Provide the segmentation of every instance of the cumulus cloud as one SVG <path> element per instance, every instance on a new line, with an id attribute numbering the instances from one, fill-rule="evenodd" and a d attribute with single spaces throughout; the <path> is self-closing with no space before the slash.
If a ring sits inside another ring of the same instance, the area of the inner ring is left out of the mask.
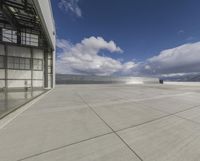
<path id="1" fill-rule="evenodd" d="M 192 43 L 186 44 L 170 49 L 162 51 L 158 56 L 155 56 L 147 60 L 147 64 L 150 68 L 150 70 L 155 72 L 157 74 L 161 74 L 178 73 L 182 73 L 199 72 L 200 70 L 200 42 L 195 42 L 197 43 Z"/>
<path id="2" fill-rule="evenodd" d="M 63 9 L 67 12 L 69 12 L 76 15 L 78 17 L 82 17 L 82 12 L 79 6 L 78 5 L 79 0 L 59 0 L 59 1 L 58 5 L 60 9 Z"/>
<path id="3" fill-rule="evenodd" d="M 123 63 L 119 60 L 114 59 L 110 57 L 103 56 L 99 55 L 102 50 L 106 50 L 112 53 L 122 53 L 123 51 L 121 48 L 116 45 L 114 41 L 109 41 L 109 42 L 105 40 L 101 37 L 89 37 L 91 38 L 87 38 L 83 39 L 80 43 L 75 44 L 75 45 L 66 40 L 62 39 L 57 40 L 57 46 L 60 51 L 58 55 L 57 66 L 57 71 L 58 73 L 69 74 L 80 74 L 101 75 L 109 75 L 113 74 L 117 72 L 128 72 L 132 71 L 132 68 L 136 67 L 137 63 L 136 65 L 133 61 Z"/>
<path id="4" fill-rule="evenodd" d="M 199 73 L 200 69 L 200 42 L 195 42 L 197 43 L 190 43 L 179 46 L 174 48 L 161 51 L 158 55 L 152 57 L 142 62 L 138 63 L 137 67 L 132 69 L 132 74 L 137 73 L 137 75 L 141 76 L 145 76 L 166 77 L 177 77 L 191 74 L 195 73 Z"/>
<path id="5" fill-rule="evenodd" d="M 169 78 L 182 77 L 186 76 L 190 75 L 188 76 L 195 75 L 193 76 L 198 75 L 199 75 L 199 72 L 193 72 L 189 73 L 174 73 L 166 74 L 162 74 L 159 76 L 165 78 Z"/>
<path id="6" fill-rule="evenodd" d="M 116 45 L 114 41 L 107 42 L 101 37 L 91 37 L 89 38 L 84 38 L 81 42 L 74 45 L 69 42 L 65 40 L 61 39 L 57 41 L 57 46 L 61 51 L 58 58 L 57 65 L 57 72 L 62 73 L 69 73 L 100 75 L 111 75 L 116 73 L 121 75 L 142 76 L 168 77 L 178 76 L 182 76 L 193 73 L 199 73 L 200 69 L 200 42 L 192 43 L 185 44 L 174 48 L 161 51 L 158 55 L 145 60 L 142 62 L 133 61 L 125 62 L 121 60 L 117 60 L 110 57 L 102 56 L 100 54 L 102 50 L 106 50 L 112 53 L 121 53 L 124 51 Z"/>

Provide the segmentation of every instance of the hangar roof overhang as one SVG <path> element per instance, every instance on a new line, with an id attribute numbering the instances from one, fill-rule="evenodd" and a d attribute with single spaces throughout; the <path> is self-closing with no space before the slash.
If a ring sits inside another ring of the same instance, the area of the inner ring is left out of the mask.
<path id="1" fill-rule="evenodd" d="M 51 9 L 50 2 L 49 0 L 41 0 L 44 2 L 48 3 L 50 7 L 42 6 L 42 3 L 37 0 L 31 1 L 33 0 L 0 0 L 0 23 L 15 30 L 17 34 L 17 40 L 20 41 L 20 33 L 23 32 L 33 33 L 38 35 L 39 37 L 39 45 L 48 47 L 50 46 L 54 51 L 55 47 L 55 28 Z M 49 17 L 43 14 L 48 14 L 51 13 L 51 17 Z M 46 17 L 48 17 L 48 21 L 46 21 Z M 50 30 L 49 28 L 51 28 L 51 32 Z"/>

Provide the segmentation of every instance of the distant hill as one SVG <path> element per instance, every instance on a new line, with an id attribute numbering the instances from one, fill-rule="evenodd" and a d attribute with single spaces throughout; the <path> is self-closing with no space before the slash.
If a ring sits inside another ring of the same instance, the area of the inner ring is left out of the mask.
<path id="1" fill-rule="evenodd" d="M 158 83 L 158 78 L 154 78 L 140 77 L 128 77 L 110 76 L 100 76 L 84 75 L 80 75 L 62 74 L 56 74 L 56 84 L 102 84 L 119 83 L 131 83 L 129 84 L 138 83 Z"/>
<path id="2" fill-rule="evenodd" d="M 63 74 L 56 74 L 56 84 L 101 84 L 120 83 L 131 83 L 137 82 L 154 83 L 158 83 L 158 78 L 134 77 L 128 77 L 110 76 L 99 76 L 85 75 L 81 75 Z M 165 77 L 164 77 L 159 78 L 165 81 L 185 82 L 200 82 L 200 74 L 189 74 L 181 76 Z"/>
<path id="3" fill-rule="evenodd" d="M 107 81 L 105 77 L 91 76 L 78 75 L 64 74 L 56 74 L 56 84 L 89 84 L 96 83 L 94 84 L 103 83 L 111 83 L 112 81 L 107 78 Z"/>

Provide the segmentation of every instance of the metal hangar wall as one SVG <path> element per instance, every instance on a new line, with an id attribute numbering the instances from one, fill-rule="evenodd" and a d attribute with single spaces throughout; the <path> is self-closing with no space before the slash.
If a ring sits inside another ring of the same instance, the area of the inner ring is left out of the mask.
<path id="1" fill-rule="evenodd" d="M 20 90 L 27 89 L 35 90 L 39 88 L 53 88 L 55 81 L 55 29 L 53 17 L 51 8 L 51 4 L 49 0 L 0 0 L 0 90 L 9 90 L 16 89 Z"/>

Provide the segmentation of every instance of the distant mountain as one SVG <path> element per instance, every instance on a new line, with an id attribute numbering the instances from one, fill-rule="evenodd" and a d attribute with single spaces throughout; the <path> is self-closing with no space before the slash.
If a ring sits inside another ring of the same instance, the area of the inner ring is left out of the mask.
<path id="1" fill-rule="evenodd" d="M 110 77 L 106 77 L 102 76 L 103 77 L 95 76 L 90 76 L 80 75 L 64 74 L 56 74 L 56 84 L 91 84 L 96 83 L 94 84 L 103 83 L 110 83 L 112 82 Z"/>
<path id="2" fill-rule="evenodd" d="M 80 75 L 62 74 L 56 74 L 56 84 L 102 84 L 119 83 L 127 83 L 131 84 L 138 83 L 159 83 L 158 78 L 140 77 L 136 77 L 114 76 L 102 76 L 84 75 Z"/>
<path id="3" fill-rule="evenodd" d="M 85 75 L 81 75 L 63 74 L 56 74 L 56 84 L 100 84 L 119 83 L 136 83 L 140 82 L 149 83 L 158 83 L 158 78 L 141 77 L 137 77 L 113 76 L 101 76 Z M 200 76 L 199 72 L 198 74 L 191 73 L 193 74 L 182 75 L 166 77 L 159 78 L 165 81 L 185 82 L 200 82 Z"/>

